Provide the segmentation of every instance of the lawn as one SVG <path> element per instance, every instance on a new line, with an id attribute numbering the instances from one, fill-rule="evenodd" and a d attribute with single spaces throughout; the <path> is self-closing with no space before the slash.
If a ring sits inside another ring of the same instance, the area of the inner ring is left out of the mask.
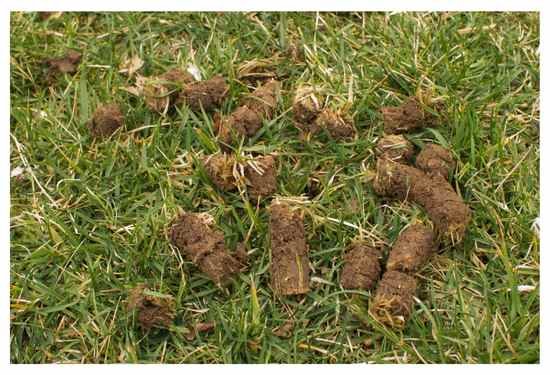
<path id="1" fill-rule="evenodd" d="M 11 356 L 12 363 L 105 363 L 126 362 L 187 363 L 539 363 L 539 239 L 536 225 L 539 212 L 539 15 L 535 13 L 194 13 L 67 13 L 43 21 L 36 13 L 11 13 L 10 157 L 11 161 L 11 244 L 10 248 Z M 371 292 L 343 289 L 339 282 L 345 247 L 356 238 L 386 245 L 386 253 L 403 227 L 414 220 L 427 220 L 424 211 L 417 205 L 380 199 L 371 188 L 376 162 L 373 148 L 383 129 L 380 106 L 400 104 L 410 94 L 429 98 L 441 107 L 440 125 L 407 136 L 417 147 L 432 141 L 451 148 L 459 161 L 451 183 L 474 212 L 465 240 L 460 245 L 444 247 L 418 275 L 420 282 L 413 314 L 402 331 L 385 328 L 366 313 Z M 119 72 L 122 63 L 137 55 L 145 63 L 137 73 L 147 76 L 194 64 L 205 79 L 220 74 L 227 78 L 231 90 L 220 111 L 230 113 L 242 95 L 254 89 L 239 78 L 239 67 L 248 60 L 265 59 L 284 85 L 275 119 L 265 122 L 261 132 L 236 148 L 235 153 L 277 154 L 279 168 L 277 195 L 294 199 L 304 210 L 312 275 L 310 292 L 300 297 L 276 298 L 269 285 L 268 198 L 258 205 L 235 192 L 221 192 L 211 184 L 197 160 L 218 150 L 211 114 L 194 113 L 183 107 L 165 117 L 149 110 L 142 99 L 124 90 L 133 86 L 136 77 Z M 211 213 L 231 249 L 245 239 L 250 265 L 227 289 L 219 289 L 169 244 L 166 229 L 179 210 Z M 348 108 L 359 134 L 351 141 L 334 141 L 324 135 L 304 139 L 292 123 L 291 102 L 295 89 L 304 83 L 319 86 L 327 96 L 328 106 Z M 141 331 L 126 306 L 129 289 L 144 281 L 156 291 L 176 297 L 177 318 L 169 330 Z M 118 101 L 127 116 L 124 128 L 106 141 L 92 139 L 85 124 L 99 103 Z M 69 47 L 84 54 L 76 73 L 59 76 L 53 85 L 46 84 L 42 60 L 63 55 Z M 215 329 L 190 336 L 194 325 L 215 321 Z M 277 328 L 293 321 L 288 337 L 279 337 Z"/>

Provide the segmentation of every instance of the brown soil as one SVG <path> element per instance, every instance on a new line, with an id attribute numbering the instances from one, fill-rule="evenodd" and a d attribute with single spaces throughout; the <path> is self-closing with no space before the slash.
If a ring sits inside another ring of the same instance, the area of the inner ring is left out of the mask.
<path id="1" fill-rule="evenodd" d="M 369 309 L 372 315 L 381 323 L 397 327 L 402 327 L 412 312 L 417 284 L 415 278 L 404 273 L 396 271 L 387 271 L 384 274 L 378 286 L 373 300 L 370 305 Z"/>
<path id="2" fill-rule="evenodd" d="M 44 62 L 48 67 L 48 71 L 46 79 L 51 84 L 59 74 L 67 73 L 72 74 L 76 73 L 79 64 L 81 60 L 82 55 L 78 52 L 73 50 L 68 50 L 65 56 L 58 58 L 49 59 Z"/>
<path id="3" fill-rule="evenodd" d="M 214 125 L 220 142 L 227 144 L 231 144 L 234 142 L 238 142 L 240 138 L 253 136 L 262 127 L 262 118 L 258 113 L 252 110 L 245 105 L 244 105 L 237 108 L 231 115 L 223 117 L 216 117 Z"/>
<path id="4" fill-rule="evenodd" d="M 373 186 L 376 192 L 380 195 L 403 200 L 409 200 L 423 206 L 435 226 L 439 236 L 454 243 L 461 241 L 464 236 L 466 228 L 470 220 L 470 209 L 456 193 L 448 182 L 439 176 L 430 176 L 416 168 L 385 159 L 378 159 L 377 166 L 377 172 Z"/>
<path id="5" fill-rule="evenodd" d="M 94 113 L 92 118 L 87 125 L 93 137 L 98 138 L 104 138 L 111 135 L 119 128 L 123 125 L 124 117 L 118 105 L 116 104 L 106 104 L 98 107 Z"/>
<path id="6" fill-rule="evenodd" d="M 390 160 L 402 162 L 409 162 L 412 158 L 414 154 L 414 148 L 413 144 L 409 141 L 402 135 L 386 135 L 377 142 L 375 149 L 375 153 L 377 157 L 390 159 Z"/>
<path id="7" fill-rule="evenodd" d="M 143 88 L 143 93 L 147 106 L 152 110 L 161 113 L 165 113 L 171 106 L 175 105 L 178 99 L 180 91 L 188 84 L 192 83 L 194 79 L 189 73 L 177 68 L 174 68 L 157 77 L 151 77 L 146 79 L 146 82 Z"/>
<path id="8" fill-rule="evenodd" d="M 419 271 L 429 258 L 436 248 L 435 236 L 431 228 L 421 224 L 416 224 L 407 228 L 401 233 L 391 249 L 388 259 L 386 269 L 392 271 L 398 271 L 407 273 Z"/>
<path id="9" fill-rule="evenodd" d="M 344 256 L 344 266 L 342 270 L 341 283 L 342 287 L 346 289 L 359 289 L 370 290 L 376 285 L 381 273 L 381 269 L 379 259 L 381 254 L 379 250 L 361 243 L 356 243 L 349 248 Z"/>
<path id="10" fill-rule="evenodd" d="M 337 140 L 353 138 L 356 133 L 353 123 L 352 119 L 347 116 L 337 113 L 328 109 L 325 109 L 319 114 L 315 120 L 315 124 L 314 128 L 327 130 L 327 131 L 332 138 Z"/>
<path id="11" fill-rule="evenodd" d="M 180 216 L 175 220 L 170 229 L 170 235 L 171 243 L 178 248 L 187 259 L 192 262 L 203 272 L 218 285 L 221 286 L 228 284 L 234 275 L 240 271 L 242 266 L 240 262 L 231 255 L 226 248 L 224 242 L 224 235 L 220 230 L 212 228 L 201 215 L 192 213 L 187 213 Z"/>
<path id="12" fill-rule="evenodd" d="M 248 194 L 252 199 L 256 200 L 260 197 L 264 198 L 270 196 L 276 192 L 277 188 L 277 170 L 274 156 L 269 155 L 257 157 L 252 161 L 257 168 L 253 168 L 249 163 L 244 170 L 246 181 Z"/>
<path id="13" fill-rule="evenodd" d="M 439 175 L 448 180 L 450 173 L 454 170 L 456 163 L 451 152 L 448 150 L 436 144 L 427 144 L 417 156 L 415 166 L 430 175 Z"/>
<path id="14" fill-rule="evenodd" d="M 300 213 L 292 210 L 286 203 L 273 202 L 270 207 L 270 224 L 269 224 L 271 247 L 271 263 L 270 268 L 272 289 L 278 296 L 302 294 L 309 292 L 309 277 L 310 271 L 308 257 L 308 247 L 306 240 L 303 219 Z"/>
<path id="15" fill-rule="evenodd" d="M 243 100 L 243 104 L 259 115 L 263 119 L 269 120 L 273 117 L 280 95 L 281 83 L 275 80 L 271 80 L 266 83 L 255 90 L 246 98 Z"/>
<path id="16" fill-rule="evenodd" d="M 200 112 L 202 107 L 206 112 L 211 111 L 220 106 L 228 91 L 229 91 L 229 87 L 222 76 L 217 76 L 208 80 L 190 83 L 180 92 L 179 101 L 187 104 L 192 111 L 196 112 Z"/>
<path id="17" fill-rule="evenodd" d="M 175 315 L 175 301 L 173 297 L 168 295 L 149 294 L 151 291 L 142 283 L 130 291 L 128 302 L 128 310 L 136 312 L 139 325 L 145 330 L 149 330 L 154 327 L 161 328 L 167 328 L 172 325 Z"/>
<path id="18" fill-rule="evenodd" d="M 301 87 L 296 90 L 296 93 L 293 102 L 293 117 L 295 121 L 299 124 L 308 124 L 312 123 L 317 116 L 321 110 L 321 103 L 315 94 L 315 89 L 311 87 Z"/>
<path id="19" fill-rule="evenodd" d="M 381 111 L 384 122 L 384 132 L 388 134 L 400 134 L 420 129 L 429 125 L 425 120 L 425 113 L 417 99 L 413 97 L 406 100 L 402 105 L 394 107 L 382 107 Z"/>
<path id="20" fill-rule="evenodd" d="M 205 159 L 204 164 L 205 171 L 214 184 L 222 191 L 230 191 L 235 189 L 237 185 L 237 182 L 233 173 L 234 173 L 235 160 L 233 156 L 225 153 L 218 154 L 212 155 Z"/>

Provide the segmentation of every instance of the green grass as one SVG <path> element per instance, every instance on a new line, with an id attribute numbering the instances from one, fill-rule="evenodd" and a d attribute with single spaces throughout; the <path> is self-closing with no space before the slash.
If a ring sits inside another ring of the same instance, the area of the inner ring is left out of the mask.
<path id="1" fill-rule="evenodd" d="M 11 178 L 11 362 L 66 362 L 261 363 L 272 362 L 313 363 L 484 363 L 539 362 L 539 240 L 531 225 L 539 214 L 539 15 L 535 13 L 282 14 L 64 13 L 60 18 L 41 21 L 35 13 L 11 13 L 11 168 L 28 165 L 32 170 Z M 183 108 L 165 119 L 147 110 L 143 101 L 120 89 L 134 83 L 117 70 L 127 56 L 139 55 L 145 62 L 139 74 L 150 75 L 194 61 L 206 78 L 220 73 L 229 79 L 231 91 L 221 110 L 228 114 L 249 87 L 236 80 L 238 66 L 249 59 L 270 58 L 279 52 L 282 57 L 273 68 L 282 77 L 284 91 L 277 118 L 267 123 L 259 135 L 243 145 L 239 152 L 277 153 L 280 161 L 278 195 L 303 197 L 313 277 L 311 292 L 301 298 L 277 299 L 269 287 L 266 203 L 247 202 L 239 194 L 217 192 L 198 167 L 196 158 L 217 151 L 211 116 L 191 113 Z M 374 194 L 371 185 L 375 162 L 373 146 L 382 131 L 379 106 L 397 104 L 414 93 L 429 95 L 445 105 L 441 126 L 409 136 L 418 145 L 433 141 L 451 146 L 459 160 L 453 184 L 474 211 L 466 241 L 456 247 L 443 249 L 419 275 L 421 282 L 413 316 L 402 332 L 389 330 L 374 323 L 365 312 L 371 293 L 360 291 L 346 292 L 338 285 L 344 248 L 354 238 L 390 245 L 406 223 L 426 217 L 418 206 L 382 200 Z M 168 244 L 165 229 L 179 209 L 212 213 L 231 247 L 247 237 L 251 265 L 227 291 L 218 289 Z M 293 90 L 302 82 L 322 86 L 331 107 L 349 106 L 360 135 L 352 142 L 338 143 L 321 136 L 304 143 L 292 125 L 290 109 Z M 128 289 L 145 281 L 156 291 L 177 297 L 177 320 L 171 329 L 142 333 L 125 307 Z M 93 141 L 84 125 L 99 102 L 120 102 L 127 114 L 125 129 L 106 142 Z M 69 47 L 83 52 L 83 62 L 74 76 L 61 76 L 56 87 L 46 87 L 40 61 L 63 53 Z M 190 340 L 184 337 L 190 325 L 216 320 L 216 329 Z M 290 319 L 296 322 L 290 338 L 275 337 L 272 330 Z M 291 45 L 305 46 L 304 60 L 293 60 L 284 54 Z M 518 285 L 536 286 L 531 292 L 518 292 Z"/>

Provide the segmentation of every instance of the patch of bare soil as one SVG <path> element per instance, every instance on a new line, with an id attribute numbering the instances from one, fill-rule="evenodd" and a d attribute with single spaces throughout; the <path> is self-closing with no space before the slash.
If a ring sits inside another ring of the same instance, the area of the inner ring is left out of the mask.
<path id="1" fill-rule="evenodd" d="M 119 105 L 113 103 L 99 106 L 94 113 L 91 120 L 88 122 L 87 126 L 94 138 L 105 138 L 111 135 L 119 128 L 123 126 L 124 121 L 124 117 L 120 109 Z"/>
<path id="2" fill-rule="evenodd" d="M 146 285 L 141 284 L 130 291 L 128 302 L 128 309 L 136 312 L 139 325 L 146 331 L 154 327 L 159 328 L 169 328 L 173 323 L 175 316 L 175 301 L 172 296 L 155 293 L 148 289 Z"/>
<path id="3" fill-rule="evenodd" d="M 409 227 L 403 231 L 395 242 L 390 252 L 388 259 L 386 269 L 392 271 L 398 271 L 408 273 L 419 271 L 425 265 L 429 258 L 436 251 L 436 243 L 435 236 L 432 229 L 425 225 L 421 224 L 416 224 Z"/>
<path id="4" fill-rule="evenodd" d="M 409 141 L 402 135 L 386 135 L 379 140 L 376 145 L 375 149 L 375 153 L 377 157 L 382 158 L 386 158 L 390 160 L 400 162 L 407 163 L 411 160 L 414 155 L 414 148 L 413 144 Z"/>
<path id="5" fill-rule="evenodd" d="M 417 285 L 417 283 L 414 277 L 398 271 L 386 271 L 376 289 L 375 295 L 369 306 L 369 310 L 374 317 L 381 323 L 394 327 L 403 327 L 406 321 L 412 312 Z"/>
<path id="6" fill-rule="evenodd" d="M 385 159 L 378 159 L 377 166 L 377 173 L 373 185 L 377 194 L 401 200 L 408 200 L 417 203 L 423 207 L 434 224 L 439 237 L 452 243 L 460 242 L 463 238 L 471 217 L 470 209 L 447 181 L 439 176 L 430 176 L 416 168 Z"/>
<path id="7" fill-rule="evenodd" d="M 171 242 L 188 260 L 192 262 L 204 273 L 219 286 L 227 285 L 235 274 L 241 271 L 242 265 L 235 257 L 230 254 L 225 246 L 223 232 L 217 229 L 213 228 L 203 214 L 186 213 L 179 216 L 173 223 L 170 229 L 170 236 Z"/>
<path id="8" fill-rule="evenodd" d="M 310 290 L 309 285 L 309 277 L 310 273 L 308 255 L 308 246 L 306 242 L 305 232 L 303 218 L 300 212 L 291 209 L 288 204 L 280 202 L 273 202 L 269 208 L 270 214 L 269 228 L 271 247 L 271 263 L 270 267 L 271 279 L 271 285 L 275 294 L 283 296 L 288 295 L 304 294 Z"/>
<path id="9" fill-rule="evenodd" d="M 448 180 L 451 172 L 456 168 L 456 162 L 450 150 L 448 150 L 436 144 L 427 144 L 416 157 L 416 161 L 415 163 L 416 167 L 422 170 L 432 176 L 438 175 Z"/>
<path id="10" fill-rule="evenodd" d="M 344 266 L 342 270 L 341 281 L 342 287 L 346 289 L 360 289 L 369 290 L 374 288 L 380 276 L 381 272 L 380 260 L 381 254 L 379 250 L 362 243 L 354 243 L 349 248 L 344 256 Z"/>

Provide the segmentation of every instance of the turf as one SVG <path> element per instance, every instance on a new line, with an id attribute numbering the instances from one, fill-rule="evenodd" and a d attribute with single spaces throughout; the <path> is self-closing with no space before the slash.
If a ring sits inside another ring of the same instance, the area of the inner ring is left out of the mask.
<path id="1" fill-rule="evenodd" d="M 11 178 L 11 361 L 15 363 L 68 362 L 101 363 L 126 362 L 197 363 L 519 363 L 539 362 L 539 239 L 533 224 L 539 215 L 539 15 L 535 13 L 346 13 L 334 14 L 296 13 L 216 14 L 148 13 L 67 13 L 43 22 L 36 13 L 11 13 L 11 169 L 25 168 L 22 174 Z M 473 219 L 463 244 L 442 250 L 421 273 L 420 288 L 412 317 L 403 331 L 391 331 L 375 323 L 366 312 L 371 293 L 343 290 L 339 284 L 344 247 L 356 238 L 390 246 L 406 223 L 427 218 L 418 206 L 381 200 L 371 187 L 375 163 L 373 147 L 382 130 L 379 106 L 399 104 L 407 95 L 426 95 L 443 104 L 442 125 L 410 136 L 417 146 L 431 140 L 452 148 L 459 160 L 453 184 L 473 210 Z M 169 68 L 195 63 L 206 78 L 222 73 L 232 87 L 221 111 L 229 113 L 249 87 L 236 79 L 239 65 L 252 59 L 270 59 L 283 82 L 283 99 L 276 116 L 257 136 L 237 148 L 236 153 L 278 153 L 280 162 L 278 195 L 302 197 L 312 268 L 312 291 L 301 298 L 275 298 L 269 286 L 266 204 L 245 201 L 238 193 L 223 193 L 213 188 L 196 160 L 219 149 L 212 131 L 212 115 L 192 113 L 183 108 L 165 118 L 148 110 L 142 100 L 123 90 L 135 81 L 118 71 L 124 59 L 137 55 L 143 59 L 142 75 L 158 74 Z M 165 229 L 180 209 L 210 213 L 225 233 L 229 247 L 246 238 L 251 266 L 226 291 L 217 288 L 169 245 Z M 354 141 L 336 142 L 322 135 L 303 142 L 291 121 L 292 92 L 302 83 L 319 85 L 328 96 L 329 106 L 350 108 L 360 135 Z M 125 304 L 130 287 L 145 281 L 157 292 L 177 297 L 177 320 L 169 330 L 140 331 Z M 85 125 L 99 102 L 119 102 L 127 114 L 126 126 L 107 141 L 93 141 Z M 68 47 L 84 53 L 77 74 L 61 76 L 52 88 L 45 84 L 41 60 L 63 54 Z M 187 330 L 197 323 L 216 321 L 215 330 L 190 337 Z M 278 337 L 273 331 L 290 318 L 296 322 L 289 338 Z M 302 59 L 288 52 L 303 45 Z"/>

